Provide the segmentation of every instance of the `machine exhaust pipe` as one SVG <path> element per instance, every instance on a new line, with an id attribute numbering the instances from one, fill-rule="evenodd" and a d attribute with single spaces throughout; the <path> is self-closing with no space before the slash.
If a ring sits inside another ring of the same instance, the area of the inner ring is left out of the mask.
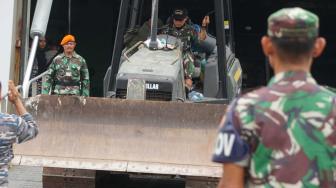
<path id="1" fill-rule="evenodd" d="M 33 39 L 33 43 L 32 44 L 30 53 L 26 70 L 24 77 L 23 86 L 23 97 L 27 99 L 29 92 L 29 81 L 34 61 L 39 38 L 45 36 L 46 30 L 48 23 L 51 8 L 53 0 L 38 0 L 36 6 L 35 10 L 32 24 L 31 28 L 30 35 Z"/>
<path id="2" fill-rule="evenodd" d="M 53 0 L 38 0 L 36 6 L 35 10 L 32 24 L 30 34 L 30 35 L 33 39 L 35 36 L 44 37 L 45 35 L 48 22 L 50 14 L 52 4 Z"/>
<path id="3" fill-rule="evenodd" d="M 158 13 L 158 8 L 159 0 L 152 0 L 152 7 L 151 24 L 151 32 L 149 45 L 149 49 L 154 50 L 158 49 L 157 33 Z"/>

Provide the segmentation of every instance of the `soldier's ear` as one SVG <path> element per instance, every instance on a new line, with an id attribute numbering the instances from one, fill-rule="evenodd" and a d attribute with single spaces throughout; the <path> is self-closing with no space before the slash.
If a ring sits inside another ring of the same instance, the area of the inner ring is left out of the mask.
<path id="1" fill-rule="evenodd" d="M 269 63 L 271 67 L 274 67 L 274 61 L 275 47 L 271 40 L 271 38 L 267 36 L 263 36 L 261 40 L 261 43 L 262 49 L 266 57 L 268 57 Z"/>
<path id="2" fill-rule="evenodd" d="M 273 45 L 271 40 L 270 37 L 266 36 L 263 36 L 261 40 L 261 44 L 263 51 L 265 55 L 265 56 L 269 57 L 274 54 L 274 45 Z"/>
<path id="3" fill-rule="evenodd" d="M 313 57 L 315 58 L 320 56 L 325 48 L 326 44 L 326 42 L 325 38 L 322 37 L 318 37 L 315 42 L 313 52 Z"/>

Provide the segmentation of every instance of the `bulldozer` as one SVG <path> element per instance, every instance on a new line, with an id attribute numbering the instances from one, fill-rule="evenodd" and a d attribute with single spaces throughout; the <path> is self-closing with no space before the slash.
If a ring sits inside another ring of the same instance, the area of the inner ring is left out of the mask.
<path id="1" fill-rule="evenodd" d="M 230 1 L 214 0 L 215 37 L 209 36 L 202 44 L 207 51 L 216 51 L 216 61 L 205 65 L 203 85 L 200 91 L 205 95 L 199 100 L 195 101 L 189 100 L 184 84 L 184 73 L 182 63 L 182 44 L 180 39 L 172 36 L 164 35 L 157 35 L 157 23 L 159 11 L 159 0 L 152 0 L 151 25 L 151 34 L 146 41 L 140 41 L 125 51 L 123 43 L 123 37 L 127 28 L 132 28 L 136 22 L 141 22 L 140 5 L 149 1 L 143 0 L 121 0 L 118 23 L 110 68 L 106 72 L 104 82 L 104 97 L 89 97 L 40 95 L 28 98 L 29 88 L 33 81 L 42 77 L 44 73 L 36 78 L 29 80 L 38 39 L 44 37 L 53 0 L 38 0 L 36 6 L 35 13 L 30 34 L 33 40 L 26 73 L 22 88 L 26 106 L 39 125 L 40 133 L 36 139 L 24 145 L 15 146 L 15 157 L 12 163 L 17 165 L 44 166 L 43 183 L 44 187 L 52 187 L 56 185 L 66 187 L 95 187 L 99 172 L 119 173 L 134 176 L 153 178 L 160 176 L 176 179 L 182 179 L 187 187 L 194 187 L 196 183 L 200 187 L 210 186 L 214 187 L 222 172 L 221 166 L 211 162 L 211 158 L 217 127 L 226 109 L 228 103 L 240 93 L 242 78 L 242 72 L 239 61 L 234 55 L 232 47 L 229 43 L 233 41 L 230 29 L 231 18 L 225 10 L 230 11 Z"/>
<path id="2" fill-rule="evenodd" d="M 136 22 L 139 17 L 143 17 L 139 11 L 140 5 L 144 3 L 138 0 L 130 3 L 126 2 L 122 2 L 119 17 L 115 43 L 111 65 L 105 75 L 104 84 L 104 97 L 129 98 L 166 101 L 187 101 L 185 88 L 183 80 L 184 76 L 183 67 L 183 55 L 182 44 L 179 44 L 180 40 L 176 37 L 164 35 L 157 35 L 158 31 L 158 22 L 159 2 L 155 0 L 152 4 L 151 30 L 149 38 L 145 41 L 140 41 L 128 49 L 123 51 L 123 40 L 127 23 L 129 23 L 128 28 L 133 29 Z M 239 94 L 242 84 L 242 70 L 239 61 L 234 55 L 231 48 L 227 46 L 224 20 L 224 3 L 213 12 L 216 13 L 215 19 L 217 23 L 216 31 L 217 37 L 213 37 L 208 34 L 204 41 L 200 41 L 200 48 L 209 54 L 215 55 L 216 60 L 206 64 L 204 70 L 204 76 L 201 91 L 205 97 L 203 101 L 210 101 L 216 99 L 216 103 L 222 99 L 230 101 Z M 232 42 L 232 36 L 227 37 Z M 218 14 L 222 14 L 222 18 Z"/>

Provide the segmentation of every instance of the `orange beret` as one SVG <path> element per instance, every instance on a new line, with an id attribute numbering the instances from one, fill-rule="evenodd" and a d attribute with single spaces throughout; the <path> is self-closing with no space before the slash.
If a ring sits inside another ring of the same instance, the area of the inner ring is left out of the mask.
<path id="1" fill-rule="evenodd" d="M 63 45 L 69 42 L 75 42 L 75 37 L 73 35 L 67 34 L 69 35 L 64 36 L 60 44 Z"/>

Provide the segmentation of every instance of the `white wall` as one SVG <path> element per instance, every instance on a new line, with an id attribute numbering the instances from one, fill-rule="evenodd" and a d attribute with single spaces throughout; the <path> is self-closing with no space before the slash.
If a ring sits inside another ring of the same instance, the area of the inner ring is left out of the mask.
<path id="1" fill-rule="evenodd" d="M 2 94 L 4 94 L 8 87 L 7 88 L 7 83 L 9 79 L 12 79 L 13 75 L 15 56 L 14 50 L 15 48 L 15 38 L 16 36 L 14 27 L 15 29 L 16 4 L 17 0 L 0 0 L 0 27 L 1 25 L 0 34 L 0 80 L 2 83 Z"/>

